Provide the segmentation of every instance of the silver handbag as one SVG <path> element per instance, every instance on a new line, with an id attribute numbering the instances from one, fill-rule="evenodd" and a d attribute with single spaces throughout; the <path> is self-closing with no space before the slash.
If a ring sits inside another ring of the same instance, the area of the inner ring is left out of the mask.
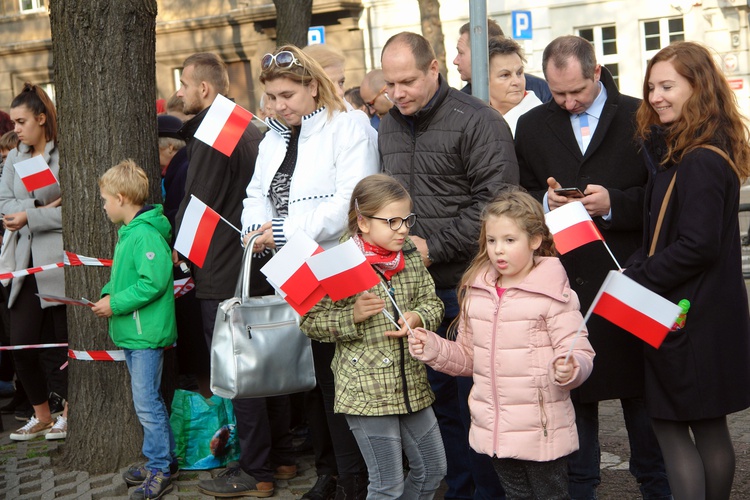
<path id="1" fill-rule="evenodd" d="M 245 248 L 242 267 L 234 297 L 221 302 L 216 317 L 211 348 L 211 373 L 210 382 L 212 393 L 225 398 L 250 398 L 272 396 L 301 392 L 314 388 L 316 383 L 310 340 L 299 329 L 299 315 L 278 294 L 255 297 L 249 297 L 253 242 L 259 235 L 252 238 Z"/>

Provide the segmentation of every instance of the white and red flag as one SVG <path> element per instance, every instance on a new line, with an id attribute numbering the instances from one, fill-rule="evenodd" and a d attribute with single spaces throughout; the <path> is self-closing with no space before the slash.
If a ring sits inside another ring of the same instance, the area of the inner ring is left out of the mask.
<path id="1" fill-rule="evenodd" d="M 608 274 L 592 304 L 587 317 L 593 312 L 633 334 L 654 347 L 658 348 L 682 311 L 681 307 L 642 286 L 618 271 L 611 270 Z"/>
<path id="2" fill-rule="evenodd" d="M 219 214 L 193 195 L 185 210 L 180 228 L 173 248 L 186 257 L 197 266 L 202 268 L 207 254 L 212 237 L 221 218 Z"/>
<path id="3" fill-rule="evenodd" d="M 39 155 L 15 164 L 14 166 L 26 189 L 30 192 L 57 183 L 57 180 L 54 175 L 49 166 L 45 161 L 42 155 Z"/>
<path id="4" fill-rule="evenodd" d="M 323 252 L 323 248 L 303 231 L 299 230 L 292 235 L 287 242 L 266 264 L 261 271 L 289 304 L 302 316 L 306 313 L 325 296 L 326 292 L 316 278 L 307 264 L 306 259 L 311 256 Z"/>
<path id="5" fill-rule="evenodd" d="M 340 300 L 371 288 L 379 283 L 380 279 L 353 240 L 349 238 L 346 242 L 307 259 L 307 263 L 323 288 L 333 301 Z"/>
<path id="6" fill-rule="evenodd" d="M 225 155 L 230 156 L 253 117 L 252 113 L 219 94 L 215 99 L 197 130 L 194 137 L 207 144 Z"/>
<path id="7" fill-rule="evenodd" d="M 93 307 L 94 303 L 85 298 L 79 299 L 75 299 L 67 297 L 63 297 L 51 295 L 36 293 L 38 297 L 46 302 L 63 304 L 70 305 L 78 305 L 82 306 Z"/>
<path id="8" fill-rule="evenodd" d="M 182 278 L 183 279 L 174 280 L 173 287 L 174 285 L 174 297 L 177 298 L 181 297 L 185 295 L 195 288 L 195 285 L 192 277 Z"/>
<path id="9" fill-rule="evenodd" d="M 577 201 L 568 203 L 547 213 L 544 218 L 553 236 L 556 249 L 560 254 L 564 254 L 588 243 L 599 240 L 604 241 L 603 237 L 581 202 Z"/>

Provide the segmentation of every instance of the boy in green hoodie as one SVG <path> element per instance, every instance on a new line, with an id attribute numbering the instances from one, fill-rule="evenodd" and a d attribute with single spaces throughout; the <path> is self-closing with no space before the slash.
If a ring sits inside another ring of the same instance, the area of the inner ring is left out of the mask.
<path id="1" fill-rule="evenodd" d="M 166 406 L 160 392 L 164 348 L 174 343 L 177 337 L 174 309 L 173 276 L 170 244 L 171 226 L 160 205 L 145 205 L 149 190 L 147 175 L 131 160 L 126 160 L 107 170 L 98 182 L 105 212 L 114 224 L 122 223 L 115 248 L 110 280 L 102 290 L 102 298 L 91 308 L 98 317 L 109 318 L 109 332 L 113 342 L 124 350 L 126 363 L 131 376 L 131 384 L 135 410 L 144 431 L 142 452 L 147 459 L 146 465 L 133 467 L 123 475 L 129 485 L 140 484 L 129 498 L 134 499 L 158 499 L 172 490 L 172 473 L 176 472 L 174 461 L 174 442 Z"/>

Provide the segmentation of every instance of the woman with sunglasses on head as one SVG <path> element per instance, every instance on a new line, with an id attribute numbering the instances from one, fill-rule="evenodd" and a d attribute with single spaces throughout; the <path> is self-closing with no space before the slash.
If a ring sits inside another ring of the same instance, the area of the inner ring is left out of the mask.
<path id="1" fill-rule="evenodd" d="M 737 99 L 708 49 L 694 42 L 676 42 L 658 52 L 648 63 L 643 90 L 643 100 L 637 113 L 637 133 L 643 141 L 646 163 L 650 171 L 645 197 L 643 248 L 624 273 L 674 303 L 687 298 L 691 303 L 683 326 L 668 333 L 659 350 L 645 345 L 645 401 L 663 456 L 674 499 L 729 499 L 735 470 L 735 455 L 725 415 L 750 407 L 750 319 L 746 287 L 742 277 L 738 211 L 741 185 L 750 176 L 750 150 L 748 130 L 737 106 Z"/>
<path id="2" fill-rule="evenodd" d="M 266 98 L 277 116 L 266 120 L 269 130 L 260 146 L 254 174 L 248 187 L 242 217 L 245 244 L 253 234 L 262 233 L 255 241 L 254 252 L 262 253 L 269 249 L 282 247 L 297 230 L 302 230 L 326 249 L 335 245 L 346 228 L 349 199 L 357 181 L 380 170 L 376 143 L 369 138 L 368 124 L 349 113 L 334 84 L 319 64 L 295 46 L 288 45 L 262 57 L 260 81 L 265 85 Z M 313 341 L 313 353 L 318 383 L 324 399 L 327 421 L 337 462 L 325 469 L 317 462 L 319 483 L 303 497 L 312 500 L 324 497 L 320 490 L 331 486 L 330 476 L 337 475 L 341 498 L 364 499 L 367 482 L 366 466 L 343 415 L 333 413 L 334 386 L 330 364 L 334 354 L 334 346 Z"/>
<path id="3" fill-rule="evenodd" d="M 61 199 L 60 186 L 58 182 L 30 190 L 25 185 L 17 168 L 20 163 L 39 157 L 58 180 L 60 171 L 55 107 L 46 92 L 39 86 L 26 82 L 21 92 L 12 100 L 10 114 L 20 141 L 19 147 L 9 153 L 0 180 L 0 212 L 4 213 L 6 236 L 4 243 L 14 253 L 15 271 L 59 262 L 63 254 Z M 67 343 L 68 338 L 66 315 L 66 306 L 47 302 L 40 299 L 37 294 L 64 296 L 65 286 L 63 269 L 55 269 L 36 274 L 14 278 L 10 282 L 8 303 L 11 327 L 10 336 L 12 345 Z M 67 370 L 60 370 L 67 360 L 67 352 L 64 347 L 13 351 L 17 375 L 23 386 L 33 407 L 34 412 L 27 424 L 10 435 L 10 439 L 23 441 L 46 435 L 46 439 L 61 439 L 67 436 L 67 412 L 55 421 L 52 414 L 51 399 L 67 398 Z"/>

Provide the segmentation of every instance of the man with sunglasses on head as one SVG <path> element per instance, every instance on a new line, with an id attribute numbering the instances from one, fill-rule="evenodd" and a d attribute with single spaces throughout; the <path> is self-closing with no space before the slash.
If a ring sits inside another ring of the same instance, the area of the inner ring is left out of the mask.
<path id="1" fill-rule="evenodd" d="M 383 169 L 401 182 L 408 189 L 414 204 L 414 212 L 420 214 L 411 236 L 435 282 L 437 294 L 445 304 L 445 318 L 437 332 L 445 337 L 448 327 L 458 314 L 456 287 L 477 250 L 480 230 L 480 215 L 485 204 L 502 191 L 518 185 L 519 173 L 511 132 L 501 115 L 484 102 L 450 87 L 440 74 L 434 51 L 427 40 L 419 34 L 405 32 L 392 36 L 383 48 L 381 60 L 387 95 L 394 105 L 381 121 L 379 129 L 379 147 Z M 428 368 L 428 377 L 436 398 L 433 408 L 438 419 L 448 461 L 446 499 L 474 499 L 471 463 L 469 459 L 467 401 L 459 399 L 458 384 L 471 384 L 471 377 L 450 377 Z M 465 408 L 466 421 L 462 421 L 459 410 L 462 404 Z"/>
<path id="2" fill-rule="evenodd" d="M 382 69 L 375 69 L 366 74 L 360 85 L 360 95 L 371 113 L 378 117 L 377 124 L 373 123 L 374 128 L 378 129 L 380 120 L 394 106 L 386 94 L 387 89 Z"/>
<path id="3" fill-rule="evenodd" d="M 177 95 L 183 102 L 183 113 L 196 115 L 184 124 L 179 133 L 185 138 L 189 164 L 185 187 L 185 194 L 176 217 L 177 234 L 182 223 L 185 210 L 193 195 L 205 203 L 237 228 L 241 225 L 242 203 L 245 197 L 245 188 L 253 175 L 259 144 L 263 136 L 257 127 L 251 125 L 246 128 L 231 155 L 227 156 L 194 137 L 196 132 L 218 94 L 227 95 L 229 91 L 229 80 L 226 66 L 215 53 L 195 53 L 185 60 Z M 240 450 L 240 460 L 237 467 L 230 466 L 215 479 L 203 481 L 198 485 L 202 492 L 222 496 L 229 494 L 263 497 L 273 495 L 274 478 L 288 478 L 297 475 L 288 423 L 290 413 L 288 398 L 233 399 Z M 197 298 L 200 304 L 203 330 L 209 350 L 219 302 L 234 296 L 237 279 L 240 273 L 243 253 L 236 231 L 226 224 L 219 224 L 214 233 L 202 268 L 191 265 Z M 253 265 L 252 284 L 265 283 L 258 271 L 261 265 Z M 270 468 L 271 447 L 278 462 L 276 471 Z M 251 290 L 253 295 L 270 293 L 270 288 Z M 174 252 L 173 257 L 176 264 L 183 258 Z M 201 387 L 204 396 L 211 393 L 209 388 Z"/>

